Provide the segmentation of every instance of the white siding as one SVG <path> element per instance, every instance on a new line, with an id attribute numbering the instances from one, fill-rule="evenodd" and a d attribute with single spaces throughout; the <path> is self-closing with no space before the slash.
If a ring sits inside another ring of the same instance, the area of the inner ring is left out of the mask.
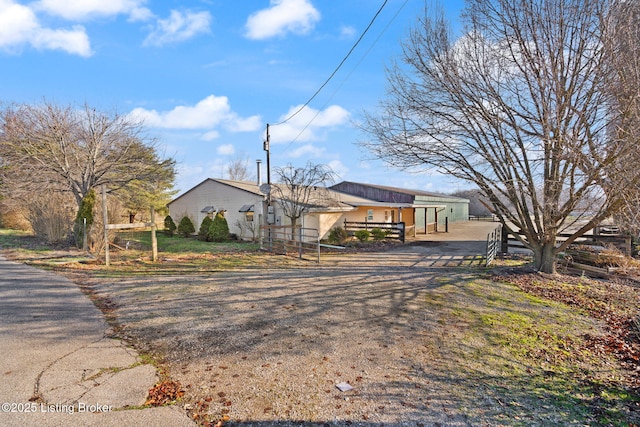
<path id="1" fill-rule="evenodd" d="M 259 216 L 262 212 L 262 203 L 263 197 L 234 187 L 211 180 L 206 180 L 178 198 L 169 204 L 170 214 L 177 224 L 183 216 L 187 215 L 191 218 L 197 231 L 202 221 L 206 217 L 206 213 L 200 212 L 207 206 L 214 206 L 216 211 L 225 210 L 225 217 L 229 225 L 230 233 L 234 233 L 240 236 L 240 229 L 236 226 L 237 219 L 244 220 L 245 214 L 238 211 L 244 205 L 254 205 L 254 221 L 259 221 Z"/>
<path id="2" fill-rule="evenodd" d="M 231 232 L 240 236 L 241 232 L 236 224 L 238 220 L 244 220 L 246 214 L 238 211 L 245 205 L 254 205 L 254 220 L 256 231 L 264 223 L 265 217 L 260 224 L 260 215 L 265 213 L 264 196 L 258 193 L 257 186 L 249 183 L 235 183 L 231 181 L 227 183 L 212 179 L 207 179 L 182 195 L 169 204 L 170 214 L 177 225 L 184 215 L 191 218 L 197 231 L 202 221 L 206 217 L 206 213 L 200 212 L 207 206 L 213 206 L 217 211 L 222 210 L 226 211 L 225 215 Z M 414 219 L 414 208 L 402 208 L 402 219 L 398 208 L 374 206 L 374 207 L 361 206 L 351 211 L 343 212 L 314 212 L 306 215 L 297 222 L 299 226 L 317 229 L 321 238 L 326 238 L 331 230 L 335 226 L 343 227 L 345 219 L 352 222 L 392 222 L 404 221 L 408 227 L 413 225 Z M 276 225 L 290 225 L 290 219 L 285 217 L 280 206 L 274 201 Z"/>

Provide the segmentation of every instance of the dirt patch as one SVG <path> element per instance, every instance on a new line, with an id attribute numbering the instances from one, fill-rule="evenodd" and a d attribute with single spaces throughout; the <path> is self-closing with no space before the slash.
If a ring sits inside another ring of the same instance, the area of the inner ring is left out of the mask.
<path id="1" fill-rule="evenodd" d="M 426 245 L 419 247 L 403 247 L 391 252 L 350 253 L 325 255 L 320 265 L 306 263 L 280 269 L 240 270 L 192 275 L 166 275 L 153 277 L 85 278 L 85 285 L 114 304 L 121 335 L 143 349 L 162 357 L 172 377 L 185 389 L 184 404 L 191 416 L 205 426 L 225 419 L 228 425 L 402 425 L 604 425 L 625 418 L 638 424 L 640 416 L 627 407 L 596 400 L 618 389 L 608 379 L 625 374 L 613 355 L 590 353 L 584 337 L 606 336 L 606 324 L 572 308 L 529 296 L 512 284 L 492 281 L 475 256 L 447 256 L 432 253 Z M 345 392 L 336 387 L 344 382 L 354 388 Z M 594 393 L 596 382 L 603 393 Z"/>

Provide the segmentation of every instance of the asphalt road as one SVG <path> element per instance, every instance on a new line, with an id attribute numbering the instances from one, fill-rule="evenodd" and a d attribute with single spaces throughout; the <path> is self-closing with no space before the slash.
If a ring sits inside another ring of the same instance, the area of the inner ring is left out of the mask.
<path id="1" fill-rule="evenodd" d="M 119 341 L 105 337 L 107 326 L 101 313 L 74 283 L 61 276 L 0 258 L 0 367 L 0 426 L 148 426 L 181 426 L 194 425 L 179 407 L 127 409 L 144 403 L 149 389 L 159 380 L 152 365 L 141 364 L 138 354 Z"/>

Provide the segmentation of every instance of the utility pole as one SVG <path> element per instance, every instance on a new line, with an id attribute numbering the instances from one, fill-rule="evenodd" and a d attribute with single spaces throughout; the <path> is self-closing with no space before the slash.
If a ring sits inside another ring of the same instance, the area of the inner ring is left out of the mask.
<path id="1" fill-rule="evenodd" d="M 266 129 L 266 138 L 263 145 L 263 148 L 266 152 L 266 157 L 267 179 L 267 185 L 269 189 L 267 196 L 267 206 L 271 206 L 271 180 L 270 157 L 270 137 L 269 128 L 270 126 L 267 122 Z"/>
<path id="2" fill-rule="evenodd" d="M 110 265 L 109 240 L 108 222 L 107 201 L 106 187 L 103 183 L 101 186 L 102 199 L 103 221 L 104 232 L 105 252 L 105 264 L 108 268 Z"/>
<path id="3" fill-rule="evenodd" d="M 267 185 L 268 189 L 267 194 L 267 199 L 266 203 L 267 207 L 267 211 L 265 217 L 265 223 L 267 232 L 268 246 L 271 251 L 272 245 L 271 226 L 270 215 L 270 211 L 273 209 L 271 205 L 271 181 L 270 158 L 270 140 L 269 125 L 267 122 L 266 127 L 266 138 L 264 142 L 263 148 L 266 152 L 267 181 Z"/>
<path id="4" fill-rule="evenodd" d="M 263 147 L 266 152 L 266 156 L 267 176 L 267 184 L 271 186 L 271 181 L 270 160 L 270 137 L 269 128 L 270 126 L 267 122 L 266 129 L 266 138 L 264 142 L 264 146 Z"/>

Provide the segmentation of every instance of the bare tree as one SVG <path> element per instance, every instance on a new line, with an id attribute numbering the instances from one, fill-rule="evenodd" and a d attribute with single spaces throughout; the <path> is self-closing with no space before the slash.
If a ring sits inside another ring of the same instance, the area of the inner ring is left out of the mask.
<path id="1" fill-rule="evenodd" d="M 10 107 L 0 112 L 0 178 L 6 196 L 14 198 L 30 194 L 43 188 L 55 191 L 72 193 L 79 208 L 86 194 L 93 188 L 106 184 L 112 191 L 120 189 L 132 182 L 155 182 L 161 179 L 164 190 L 173 182 L 175 163 L 173 159 L 161 159 L 157 154 L 155 141 L 144 137 L 142 123 L 126 116 L 100 112 L 86 105 L 79 109 L 70 106 L 64 107 L 48 102 L 37 105 L 22 105 Z"/>
<path id="2" fill-rule="evenodd" d="M 248 181 L 253 180 L 254 174 L 250 173 L 249 170 L 250 161 L 248 157 L 243 157 L 239 156 L 234 158 L 228 163 L 227 168 L 227 174 L 230 180 L 243 181 Z"/>
<path id="3" fill-rule="evenodd" d="M 610 87 L 614 100 L 614 105 L 620 113 L 610 127 L 612 133 L 615 133 L 617 139 L 631 145 L 637 144 L 640 139 L 640 106 L 638 92 L 640 85 L 640 58 L 637 54 L 637 47 L 640 43 L 640 3 L 634 1 L 616 3 L 611 16 L 611 35 L 607 40 L 607 45 L 612 74 L 615 78 Z M 634 150 L 625 158 L 619 158 L 615 165 L 615 179 L 611 180 L 605 188 L 608 197 L 613 197 L 617 194 L 625 198 L 625 206 L 615 215 L 615 219 L 624 229 L 637 235 L 640 231 L 640 186 L 634 184 L 634 176 L 637 172 L 640 161 L 640 150 Z"/>
<path id="4" fill-rule="evenodd" d="M 280 183 L 273 186 L 271 194 L 278 202 L 285 216 L 289 218 L 294 233 L 300 219 L 304 212 L 315 206 L 322 205 L 326 205 L 330 200 L 326 186 L 334 182 L 335 175 L 329 166 L 307 163 L 305 167 L 295 167 L 290 164 L 284 167 L 274 168 L 274 172 L 279 179 Z"/>
<path id="5" fill-rule="evenodd" d="M 622 195 L 604 191 L 623 168 L 626 173 L 625 184 L 638 186 L 640 169 L 632 170 L 619 159 L 628 159 L 637 148 L 626 138 L 621 138 L 610 130 L 633 104 L 617 104 L 609 87 L 615 82 L 609 49 L 615 1 L 605 0 L 470 0 L 464 13 L 465 35 L 453 41 L 448 23 L 441 14 L 423 18 L 404 45 L 403 65 L 398 64 L 388 71 L 389 90 L 380 112 L 367 114 L 366 129 L 373 138 L 363 144 L 379 157 L 400 168 L 432 167 L 477 185 L 507 229 L 534 253 L 535 267 L 542 272 L 555 272 L 555 256 L 578 237 L 620 209 L 624 202 Z M 573 233 L 565 243 L 557 244 L 556 237 L 559 232 Z M 639 58 L 640 44 L 629 46 L 631 56 Z"/>

